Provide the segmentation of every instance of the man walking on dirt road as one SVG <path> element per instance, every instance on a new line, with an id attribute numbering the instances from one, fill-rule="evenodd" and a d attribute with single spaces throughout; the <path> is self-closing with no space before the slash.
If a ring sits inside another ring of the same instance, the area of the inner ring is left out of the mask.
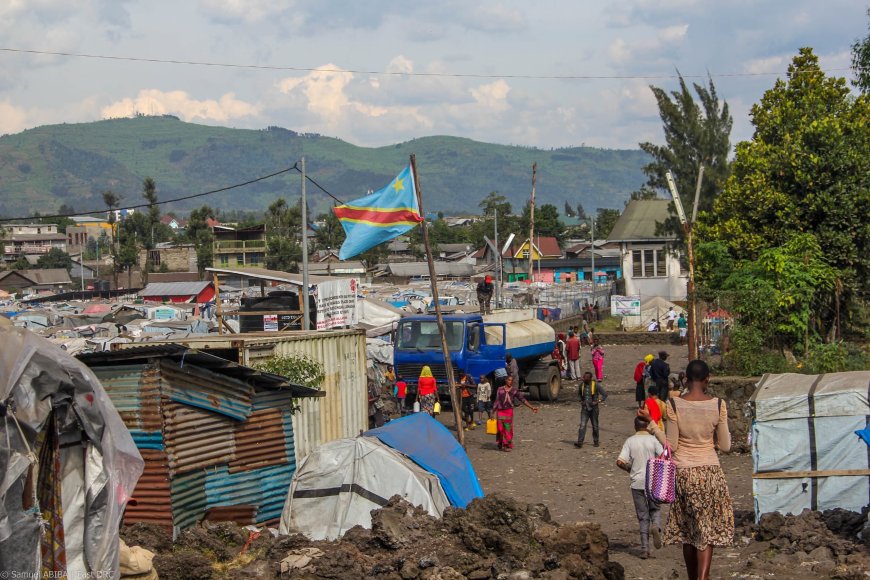
<path id="1" fill-rule="evenodd" d="M 581 347 L 579 339 L 573 331 L 569 331 L 569 337 L 566 343 L 566 355 L 568 363 L 568 379 L 573 380 L 580 380 L 580 353 Z"/>
<path id="2" fill-rule="evenodd" d="M 587 425 L 591 420 L 592 426 L 593 442 L 595 447 L 599 446 L 600 435 L 599 428 L 599 405 L 606 400 L 607 395 L 603 388 L 594 380 L 591 372 L 586 372 L 583 377 L 583 381 L 579 387 L 579 393 L 581 405 L 580 418 L 580 424 L 578 432 L 578 439 L 574 446 L 578 448 L 582 448 L 586 435 Z"/>

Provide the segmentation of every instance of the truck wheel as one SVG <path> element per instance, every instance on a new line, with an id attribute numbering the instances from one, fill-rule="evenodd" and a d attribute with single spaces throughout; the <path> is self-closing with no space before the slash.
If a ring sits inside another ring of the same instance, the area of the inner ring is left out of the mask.
<path id="1" fill-rule="evenodd" d="M 553 401 L 557 401 L 561 386 L 561 376 L 559 370 L 555 367 L 550 367 L 547 383 L 540 385 L 540 400 Z"/>
<path id="2" fill-rule="evenodd" d="M 528 387 L 529 397 L 532 400 L 541 400 L 539 389 L 539 384 L 528 384 L 527 387 Z"/>

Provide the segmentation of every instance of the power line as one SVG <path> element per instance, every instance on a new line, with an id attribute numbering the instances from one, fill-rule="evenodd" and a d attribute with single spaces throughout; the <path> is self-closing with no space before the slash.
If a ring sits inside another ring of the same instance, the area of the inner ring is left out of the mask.
<path id="1" fill-rule="evenodd" d="M 427 77 L 493 79 L 565 80 L 652 80 L 686 78 L 712 78 L 779 76 L 784 71 L 772 72 L 685 74 L 599 75 L 577 74 L 551 75 L 521 74 L 497 74 L 387 71 L 314 67 L 307 67 L 218 62 L 138 57 L 23 49 L 8 47 L 0 47 L 0 52 L 104 60 L 211 67 L 302 72 L 320 72 L 362 74 L 384 76 L 413 77 Z M 831 68 L 830 72 L 852 70 L 849 68 Z"/>
<path id="2" fill-rule="evenodd" d="M 306 180 L 311 183 L 320 190 L 327 195 L 340 204 L 344 205 L 346 203 L 338 198 L 327 190 L 308 175 L 306 173 Z M 294 165 L 293 169 L 296 169 L 297 172 L 302 173 L 298 166 Z"/>
<path id="3" fill-rule="evenodd" d="M 157 201 L 153 204 L 149 203 L 145 203 L 115 208 L 118 210 L 138 209 L 155 205 L 160 205 L 202 197 L 234 189 L 245 186 L 277 176 L 294 170 L 298 171 L 298 167 L 294 163 L 294 166 L 287 168 L 240 183 L 196 194 L 170 199 Z M 91 211 L 48 215 L 41 215 L 7 218 L 0 218 L 2 222 L 12 221 L 31 220 L 35 220 L 47 218 L 67 218 L 105 212 L 108 209 L 100 209 Z M 324 190 L 322 190 L 335 199 L 333 196 Z"/>

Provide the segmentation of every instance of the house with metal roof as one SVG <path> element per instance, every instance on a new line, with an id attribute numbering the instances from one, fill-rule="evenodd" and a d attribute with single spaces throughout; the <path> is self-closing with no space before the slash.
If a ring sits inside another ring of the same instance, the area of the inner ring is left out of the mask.
<path id="1" fill-rule="evenodd" d="M 8 270 L 0 273 L 0 289 L 9 292 L 16 292 L 37 293 L 41 291 L 60 291 L 72 285 L 68 270 L 61 268 L 54 269 L 42 269 Z"/>
<path id="2" fill-rule="evenodd" d="M 126 509 L 125 523 L 148 522 L 176 532 L 202 521 L 232 521 L 243 524 L 272 523 L 278 520 L 297 464 L 292 417 L 295 399 L 325 396 L 325 392 L 289 383 L 283 377 L 244 366 L 202 351 L 171 343 L 78 355 L 98 378 L 121 416 L 146 464 L 133 495 L 138 503 Z"/>
<path id="3" fill-rule="evenodd" d="M 672 301 L 686 300 L 688 272 L 681 265 L 680 255 L 668 246 L 676 239 L 674 235 L 657 233 L 657 225 L 665 221 L 669 216 L 669 200 L 653 199 L 651 200 L 631 200 L 617 221 L 608 237 L 608 242 L 619 243 L 622 265 L 622 271 L 625 282 L 625 294 L 630 295 L 640 295 L 642 300 L 656 296 Z"/>
<path id="4" fill-rule="evenodd" d="M 215 292 L 213 283 L 209 281 L 198 281 L 194 282 L 151 282 L 137 294 L 145 301 L 183 303 L 205 303 L 214 299 Z"/>

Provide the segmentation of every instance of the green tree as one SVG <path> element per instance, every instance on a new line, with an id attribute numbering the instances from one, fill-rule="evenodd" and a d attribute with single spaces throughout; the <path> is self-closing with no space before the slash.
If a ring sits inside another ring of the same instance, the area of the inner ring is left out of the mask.
<path id="1" fill-rule="evenodd" d="M 316 220 L 322 224 L 317 230 L 315 236 L 316 245 L 317 249 L 322 250 L 332 249 L 338 251 L 345 239 L 345 233 L 340 221 L 336 216 L 332 210 L 319 215 Z"/>
<path id="2" fill-rule="evenodd" d="M 609 235 L 620 216 L 620 211 L 617 209 L 603 208 L 599 208 L 595 220 L 595 238 L 599 240 L 606 239 Z"/>
<path id="3" fill-rule="evenodd" d="M 855 77 L 853 84 L 859 88 L 864 93 L 870 93 L 870 31 L 864 39 L 856 40 L 852 47 L 852 67 Z M 870 18 L 870 8 L 867 13 Z"/>
<path id="4" fill-rule="evenodd" d="M 566 217 L 574 217 L 577 215 L 575 211 L 569 203 L 568 201 L 565 201 L 564 208 L 564 213 Z"/>
<path id="5" fill-rule="evenodd" d="M 388 242 L 384 242 L 360 254 L 356 257 L 364 266 L 366 270 L 370 270 L 379 264 L 386 261 L 389 254 Z M 415 227 L 413 231 L 419 231 L 419 227 Z"/>
<path id="6" fill-rule="evenodd" d="M 215 210 L 206 204 L 201 207 L 190 212 L 186 231 L 186 235 L 189 241 L 194 244 L 197 260 L 197 266 L 200 276 L 204 275 L 206 267 L 213 267 L 214 255 L 214 237 L 212 229 L 208 224 L 208 219 L 215 219 Z"/>
<path id="7" fill-rule="evenodd" d="M 559 237 L 565 232 L 565 226 L 561 221 L 557 208 L 551 204 L 544 204 L 536 208 L 535 215 L 535 236 L 550 237 Z M 519 220 L 520 238 L 525 239 L 528 235 L 531 213 L 530 201 L 524 207 L 522 215 Z"/>
<path id="8" fill-rule="evenodd" d="M 724 282 L 724 289 L 731 295 L 731 306 L 738 318 L 739 324 L 756 329 L 766 338 L 768 347 L 790 348 L 803 342 L 804 352 L 808 351 L 813 318 L 818 315 L 814 305 L 826 293 L 833 289 L 837 274 L 826 262 L 819 242 L 813 234 L 802 233 L 791 236 L 783 246 L 764 249 L 755 260 L 743 261 Z"/>
<path id="9" fill-rule="evenodd" d="M 288 205 L 284 198 L 279 198 L 270 205 L 265 215 L 266 221 L 266 265 L 268 269 L 290 272 L 298 272 L 298 264 L 302 257 L 301 248 L 301 205 Z"/>
<path id="10" fill-rule="evenodd" d="M 12 268 L 14 270 L 24 270 L 31 269 L 31 266 L 28 260 L 22 255 L 13 263 Z"/>
<path id="11" fill-rule="evenodd" d="M 69 254 L 58 248 L 51 248 L 47 253 L 40 256 L 37 262 L 37 267 L 41 269 L 57 268 L 61 268 L 69 271 L 72 267 L 72 260 Z"/>
<path id="12" fill-rule="evenodd" d="M 786 80 L 779 80 L 750 111 L 755 132 L 752 140 L 738 144 L 731 177 L 711 211 L 698 226 L 701 241 L 718 241 L 726 245 L 735 261 L 754 261 L 769 249 L 783 246 L 797 233 L 812 233 L 824 250 L 824 260 L 836 269 L 838 282 L 817 307 L 830 328 L 834 328 L 837 311 L 850 312 L 852 305 L 865 299 L 870 276 L 870 146 L 870 102 L 867 95 L 852 97 L 845 79 L 825 77 L 811 48 L 802 48 L 789 67 Z"/>
<path id="13" fill-rule="evenodd" d="M 588 220 L 588 216 L 582 204 L 578 202 L 576 208 L 575 214 L 578 220 L 582 222 Z"/>
<path id="14" fill-rule="evenodd" d="M 699 165 L 704 164 L 704 176 L 699 198 L 699 211 L 710 211 L 729 174 L 730 134 L 733 122 L 727 102 L 720 103 L 713 81 L 709 79 L 708 86 L 692 84 L 699 101 L 696 101 L 681 75 L 679 79 L 679 90 L 669 93 L 658 87 L 650 86 L 657 102 L 664 132 L 665 145 L 656 145 L 647 141 L 638 145 L 653 158 L 643 169 L 648 181 L 637 194 L 643 199 L 650 195 L 649 191 L 668 191 L 666 172 L 671 171 L 687 215 L 691 217 L 694 201 Z M 682 241 L 683 231 L 674 212 L 662 226 L 664 232 L 674 234 Z"/>

